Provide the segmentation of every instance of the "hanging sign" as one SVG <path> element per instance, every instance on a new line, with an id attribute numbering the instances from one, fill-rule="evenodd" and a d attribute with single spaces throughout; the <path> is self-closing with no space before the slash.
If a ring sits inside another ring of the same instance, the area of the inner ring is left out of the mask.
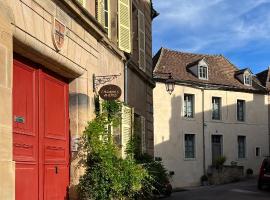
<path id="1" fill-rule="evenodd" d="M 122 92 L 120 87 L 116 85 L 111 84 L 107 84 L 109 85 L 102 86 L 99 91 L 99 93 L 100 97 L 104 100 L 118 100 L 116 99 L 120 98 Z"/>

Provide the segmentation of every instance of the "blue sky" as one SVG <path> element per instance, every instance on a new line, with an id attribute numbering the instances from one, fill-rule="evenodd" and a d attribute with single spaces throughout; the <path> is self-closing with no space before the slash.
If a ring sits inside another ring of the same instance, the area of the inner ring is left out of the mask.
<path id="1" fill-rule="evenodd" d="M 153 21 L 153 53 L 156 53 L 161 46 L 181 51 L 197 53 L 218 54 L 222 54 L 226 57 L 239 68 L 250 67 L 253 73 L 257 73 L 267 68 L 270 64 L 270 0 L 153 0 L 155 9 L 161 14 Z"/>

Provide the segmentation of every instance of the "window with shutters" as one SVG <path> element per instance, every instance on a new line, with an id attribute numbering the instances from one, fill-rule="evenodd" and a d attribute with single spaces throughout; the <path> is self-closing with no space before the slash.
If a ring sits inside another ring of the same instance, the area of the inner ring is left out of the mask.
<path id="1" fill-rule="evenodd" d="M 237 121 L 245 121 L 245 101 L 243 100 L 237 100 Z"/>
<path id="2" fill-rule="evenodd" d="M 139 55 L 139 68 L 144 71 L 146 70 L 145 46 L 145 17 L 142 11 L 138 10 L 138 37 Z"/>
<path id="3" fill-rule="evenodd" d="M 246 136 L 238 136 L 238 158 L 241 159 L 246 158 Z"/>
<path id="4" fill-rule="evenodd" d="M 96 16 L 97 14 L 97 19 L 105 29 L 107 31 L 108 35 L 108 37 L 111 37 L 111 33 L 110 18 L 110 0 L 97 0 L 97 9 Z"/>
<path id="5" fill-rule="evenodd" d="M 118 44 L 120 49 L 128 53 L 131 53 L 131 16 L 130 9 L 131 3 L 130 5 L 130 0 L 118 0 Z"/>
<path id="6" fill-rule="evenodd" d="M 126 148 L 132 134 L 133 124 L 133 117 L 134 113 L 132 108 L 128 107 L 129 106 L 122 105 L 122 113 L 121 130 L 121 139 L 122 153 L 122 157 L 125 158 L 126 156 Z"/>
<path id="7" fill-rule="evenodd" d="M 184 138 L 185 140 L 185 158 L 190 159 L 195 158 L 195 135 L 193 134 L 185 134 Z"/>
<path id="8" fill-rule="evenodd" d="M 184 94 L 184 117 L 189 118 L 193 118 L 194 116 L 194 95 L 192 94 Z"/>
<path id="9" fill-rule="evenodd" d="M 219 97 L 212 97 L 212 119 L 215 120 L 221 120 L 221 98 Z"/>

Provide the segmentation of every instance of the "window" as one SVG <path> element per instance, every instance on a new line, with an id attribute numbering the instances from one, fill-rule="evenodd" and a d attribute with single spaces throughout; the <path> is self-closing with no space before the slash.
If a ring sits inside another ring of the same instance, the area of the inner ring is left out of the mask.
<path id="1" fill-rule="evenodd" d="M 194 116 L 194 95 L 190 94 L 184 94 L 184 117 L 189 118 L 193 118 Z"/>
<path id="2" fill-rule="evenodd" d="M 246 158 L 246 136 L 238 136 L 238 158 L 241 159 Z"/>
<path id="3" fill-rule="evenodd" d="M 212 97 L 212 119 L 215 120 L 221 120 L 221 98 L 219 97 Z"/>
<path id="4" fill-rule="evenodd" d="M 139 149 L 142 154 L 146 153 L 147 149 L 147 145 L 146 130 L 146 121 L 145 117 L 139 115 L 135 113 L 134 116 L 134 123 L 133 121 L 134 125 L 134 134 L 140 137 L 140 149 Z"/>
<path id="5" fill-rule="evenodd" d="M 237 120 L 240 121 L 245 121 L 245 101 L 243 100 L 237 100 Z"/>
<path id="6" fill-rule="evenodd" d="M 244 84 L 247 85 L 252 85 L 252 76 L 250 75 L 244 75 Z"/>
<path id="7" fill-rule="evenodd" d="M 255 150 L 255 155 L 256 157 L 260 157 L 261 155 L 261 148 L 260 147 L 256 147 Z"/>
<path id="8" fill-rule="evenodd" d="M 97 0 L 97 18 L 99 22 L 100 22 L 107 32 L 108 33 L 108 37 L 110 37 L 110 0 Z"/>
<path id="9" fill-rule="evenodd" d="M 185 134 L 185 158 L 195 158 L 195 135 L 193 134 Z"/>
<path id="10" fill-rule="evenodd" d="M 208 67 L 206 66 L 199 66 L 199 79 L 203 79 L 207 80 L 208 78 Z"/>

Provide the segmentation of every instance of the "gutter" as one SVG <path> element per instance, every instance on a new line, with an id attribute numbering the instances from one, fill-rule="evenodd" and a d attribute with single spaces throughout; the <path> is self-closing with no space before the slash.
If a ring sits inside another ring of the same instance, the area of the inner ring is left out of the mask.
<path id="1" fill-rule="evenodd" d="M 128 55 L 128 60 L 124 61 L 124 103 L 127 104 L 128 104 L 128 96 L 127 92 L 128 84 L 128 65 L 130 62 L 132 58 L 129 56 Z"/>
<path id="2" fill-rule="evenodd" d="M 203 134 L 203 172 L 205 176 L 206 174 L 206 162 L 205 147 L 205 120 L 204 105 L 204 88 L 201 89 L 202 93 L 202 128 L 203 132 L 202 130 Z"/>

